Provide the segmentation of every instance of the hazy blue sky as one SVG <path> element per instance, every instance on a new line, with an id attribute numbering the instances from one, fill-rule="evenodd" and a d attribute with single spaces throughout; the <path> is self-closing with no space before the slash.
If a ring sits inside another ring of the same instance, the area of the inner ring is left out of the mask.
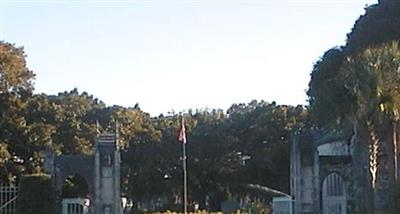
<path id="1" fill-rule="evenodd" d="M 233 103 L 248 102 L 254 99 L 293 105 L 306 103 L 306 92 L 313 63 L 329 48 L 342 45 L 355 20 L 363 13 L 366 5 L 375 4 L 377 0 L 271 0 L 248 1 L 244 0 L 231 1 L 227 0 L 207 1 L 78 1 L 35 1 L 1 0 L 1 39 L 25 47 L 29 67 L 36 73 L 35 92 L 40 93 L 54 94 L 77 87 L 81 92 L 86 91 L 110 105 L 132 106 L 138 102 L 143 110 L 155 116 L 173 109 L 177 112 L 189 108 L 227 108 Z"/>

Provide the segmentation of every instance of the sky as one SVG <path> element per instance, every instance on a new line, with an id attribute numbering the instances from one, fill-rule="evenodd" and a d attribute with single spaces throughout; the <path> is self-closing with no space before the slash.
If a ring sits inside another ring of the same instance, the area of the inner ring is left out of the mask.
<path id="1" fill-rule="evenodd" d="M 254 99 L 291 105 L 307 104 L 306 92 L 313 64 L 330 48 L 345 44 L 346 37 L 358 17 L 363 14 L 365 6 L 377 3 L 377 0 L 185 0 L 117 0 L 113 1 L 99 0 L 0 0 L 0 39 L 24 47 L 27 57 L 28 67 L 35 72 L 35 93 L 55 94 L 77 88 L 81 92 L 85 91 L 109 105 L 133 106 L 138 103 L 142 110 L 148 112 L 153 116 L 173 111 L 178 112 L 191 109 L 219 108 L 225 110 L 235 103 L 247 103 Z"/>

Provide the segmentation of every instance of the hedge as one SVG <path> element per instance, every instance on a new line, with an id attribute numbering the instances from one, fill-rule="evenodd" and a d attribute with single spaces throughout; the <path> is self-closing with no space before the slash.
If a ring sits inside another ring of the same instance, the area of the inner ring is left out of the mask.
<path id="1" fill-rule="evenodd" d="M 17 214 L 52 214 L 56 213 L 55 205 L 56 207 L 55 193 L 53 189 L 51 177 L 47 175 L 43 174 L 35 174 L 33 175 L 28 175 L 21 178 L 19 191 L 17 203 L 18 203 L 17 210 Z"/>

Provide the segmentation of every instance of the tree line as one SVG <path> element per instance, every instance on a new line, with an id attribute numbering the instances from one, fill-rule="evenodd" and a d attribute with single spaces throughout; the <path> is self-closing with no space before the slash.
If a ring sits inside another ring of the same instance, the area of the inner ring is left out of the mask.
<path id="1" fill-rule="evenodd" d="M 182 187 L 181 145 L 177 140 L 177 135 L 180 125 L 181 117 L 185 117 L 188 142 L 187 146 L 190 195 L 189 199 L 217 211 L 222 200 L 232 199 L 238 195 L 250 194 L 247 185 L 254 184 L 265 186 L 287 193 L 289 192 L 289 146 L 292 128 L 303 126 L 307 119 L 307 112 L 303 106 L 295 107 L 255 100 L 248 103 L 234 104 L 225 112 L 219 109 L 189 110 L 184 114 L 174 113 L 152 117 L 137 105 L 133 107 L 109 106 L 86 92 L 80 92 L 76 89 L 55 95 L 35 94 L 33 84 L 35 75 L 26 65 L 24 49 L 2 41 L 0 47 L 0 97 L 1 101 L 0 138 L 0 174 L 2 182 L 17 182 L 21 175 L 39 173 L 43 171 L 44 150 L 47 146 L 51 146 L 57 155 L 68 154 L 92 154 L 94 142 L 98 129 L 102 132 L 113 131 L 115 122 L 118 122 L 118 130 L 122 161 L 122 193 L 135 201 L 150 201 L 161 197 L 166 199 L 171 205 L 177 204 L 177 198 L 181 197 Z M 250 193 L 256 196 L 261 193 Z"/>

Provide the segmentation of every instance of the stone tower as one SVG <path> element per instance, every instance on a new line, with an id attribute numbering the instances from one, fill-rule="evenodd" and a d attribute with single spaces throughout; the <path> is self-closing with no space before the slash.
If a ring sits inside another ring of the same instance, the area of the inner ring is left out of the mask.
<path id="1" fill-rule="evenodd" d="M 63 184 L 68 176 L 78 175 L 84 178 L 88 185 L 88 198 L 90 201 L 90 213 L 95 214 L 122 214 L 122 208 L 120 190 L 120 153 L 118 145 L 118 138 L 117 134 L 111 133 L 107 133 L 103 134 L 98 134 L 95 140 L 94 155 L 55 155 L 51 143 L 46 146 L 44 161 L 44 171 L 48 174 L 52 176 L 54 188 L 57 194 L 58 200 L 62 200 L 62 190 Z M 58 213 L 61 213 L 61 206 L 60 208 Z"/>
<path id="2" fill-rule="evenodd" d="M 99 134 L 96 140 L 94 159 L 94 187 L 95 191 L 94 200 L 94 213 L 99 214 L 122 214 L 120 190 L 120 154 L 118 146 L 117 138 L 117 134 Z"/>

